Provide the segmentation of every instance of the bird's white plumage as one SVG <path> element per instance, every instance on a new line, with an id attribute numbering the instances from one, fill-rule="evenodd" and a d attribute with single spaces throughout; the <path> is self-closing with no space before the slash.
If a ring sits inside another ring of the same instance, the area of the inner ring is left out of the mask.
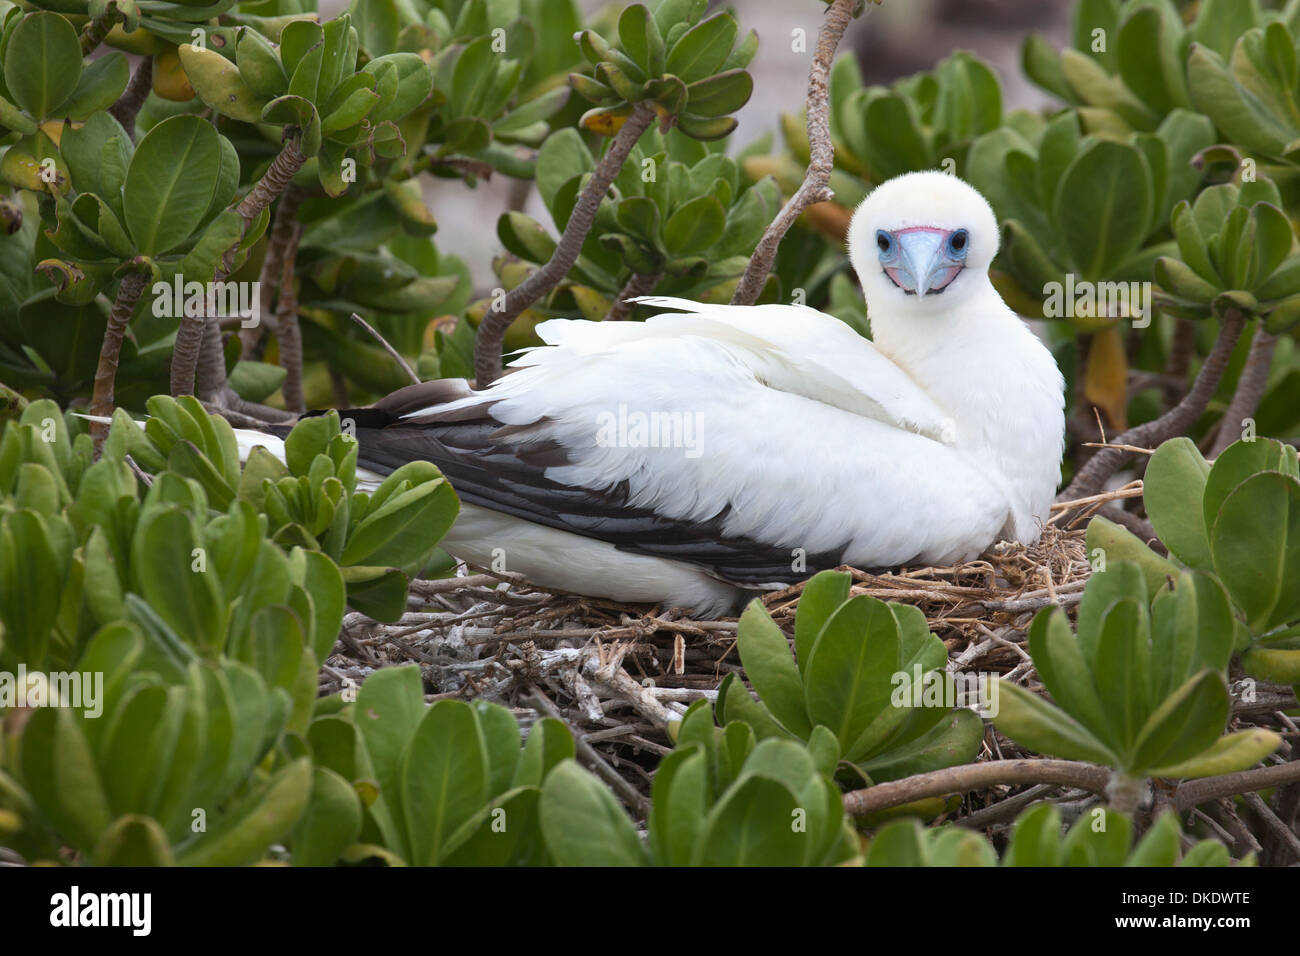
<path id="1" fill-rule="evenodd" d="M 802 306 L 730 307 L 651 297 L 645 303 L 680 310 L 634 324 L 555 320 L 537 327 L 545 346 L 528 350 L 494 386 L 442 409 L 490 402 L 490 417 L 507 425 L 536 424 L 568 451 L 571 463 L 547 469 L 547 478 L 573 486 L 605 490 L 626 482 L 630 504 L 676 519 L 704 522 L 724 512 L 723 531 L 787 549 L 793 565 L 801 554 L 843 549 L 843 560 L 863 567 L 971 559 L 1000 536 L 1027 542 L 1038 538 L 1057 484 L 1063 432 L 1061 376 L 1049 352 L 997 295 L 986 273 L 999 241 L 996 220 L 981 196 L 959 180 L 938 172 L 905 176 L 879 187 L 857 211 L 849 238 L 850 255 L 865 287 L 874 344 L 832 317 Z M 715 580 L 688 565 L 630 554 L 615 567 L 607 544 L 530 524 L 515 532 L 531 539 L 511 565 L 542 583 L 624 599 L 701 605 L 700 595 L 682 584 L 680 570 L 706 592 L 710 610 L 721 610 Z M 907 296 L 872 260 L 874 229 L 919 226 L 970 230 L 968 265 L 941 295 Z M 698 447 L 632 447 L 600 441 L 600 426 L 622 407 L 628 412 L 663 413 L 699 423 Z M 482 559 L 520 520 L 493 515 L 489 534 L 478 514 L 454 528 L 447 547 Z"/>
<path id="2" fill-rule="evenodd" d="M 535 427 L 499 439 L 524 443 L 543 437 L 563 447 L 568 462 L 546 468 L 545 477 L 565 485 L 597 491 L 626 488 L 627 505 L 683 522 L 720 522 L 723 534 L 787 552 L 793 568 L 804 554 L 832 552 L 848 563 L 870 567 L 969 560 L 1002 536 L 1025 543 L 1037 539 L 1056 488 L 1063 439 L 1062 378 L 1048 350 L 998 296 L 987 275 L 999 241 L 994 213 L 974 189 L 945 173 L 917 173 L 878 186 L 855 214 L 848 237 L 850 258 L 863 284 L 874 339 L 870 342 L 833 317 L 799 305 L 732 307 L 658 297 L 644 303 L 682 311 L 657 315 L 642 323 L 544 322 L 536 330 L 546 345 L 527 350 L 491 388 L 407 416 L 473 409 L 504 425 Z M 623 600 L 689 606 L 705 614 L 726 611 L 742 591 L 701 565 L 620 551 L 610 543 L 467 504 L 443 545 L 463 560 L 488 565 L 497 555 L 538 584 Z M 964 268 L 936 294 L 910 295 L 886 274 L 875 257 L 877 229 L 969 230 Z M 609 423 L 640 413 L 678 424 L 677 441 L 650 447 L 621 431 L 610 441 Z"/>

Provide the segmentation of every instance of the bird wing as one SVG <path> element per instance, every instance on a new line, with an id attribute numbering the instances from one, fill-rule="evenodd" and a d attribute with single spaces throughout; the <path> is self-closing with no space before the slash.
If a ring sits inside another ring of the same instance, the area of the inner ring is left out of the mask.
<path id="1" fill-rule="evenodd" d="M 971 538 L 990 540 L 1006 516 L 995 510 L 999 492 L 944 439 L 954 430 L 935 404 L 897 368 L 838 320 L 802 308 L 783 320 L 819 322 L 817 328 L 796 333 L 779 327 L 771 307 L 758 307 L 752 329 L 725 307 L 707 314 L 660 315 L 643 324 L 552 321 L 538 327 L 547 346 L 530 350 L 491 388 L 476 392 L 448 379 L 404 388 L 369 409 L 349 410 L 360 446 L 359 464 L 382 474 L 418 457 L 436 462 L 464 500 L 543 525 L 611 542 L 621 550 L 691 562 L 727 581 L 757 586 L 793 580 L 846 561 L 880 567 L 960 553 Z M 877 369 L 888 386 L 863 392 L 864 367 Z M 823 334 L 834 336 L 829 345 L 814 341 Z"/>
<path id="2" fill-rule="evenodd" d="M 953 421 L 912 378 L 844 322 L 807 306 L 773 304 L 746 306 L 707 304 L 674 297 L 654 296 L 635 299 L 639 304 L 681 310 L 677 313 L 663 313 L 640 323 L 619 322 L 595 323 L 578 320 L 550 320 L 537 328 L 547 346 L 534 349 L 513 364 L 520 367 L 546 360 L 552 346 L 588 356 L 634 340 L 698 336 L 729 344 L 742 361 L 770 387 L 816 400 L 951 445 L 957 432 Z"/>

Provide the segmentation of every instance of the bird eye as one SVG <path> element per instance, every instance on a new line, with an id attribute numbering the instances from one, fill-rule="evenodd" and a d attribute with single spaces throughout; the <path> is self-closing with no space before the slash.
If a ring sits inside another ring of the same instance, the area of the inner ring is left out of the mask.
<path id="1" fill-rule="evenodd" d="M 966 251 L 969 240 L 969 235 L 967 229 L 960 229 L 952 233 L 949 239 L 949 248 L 951 253 L 955 256 L 960 256 Z"/>
<path id="2" fill-rule="evenodd" d="M 882 230 L 878 230 L 876 240 L 879 249 L 881 253 L 888 253 L 892 247 L 893 241 L 892 237 L 886 232 Z"/>

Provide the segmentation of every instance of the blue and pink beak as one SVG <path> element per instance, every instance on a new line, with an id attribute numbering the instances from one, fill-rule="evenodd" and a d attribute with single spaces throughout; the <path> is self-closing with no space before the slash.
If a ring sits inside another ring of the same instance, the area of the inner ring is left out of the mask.
<path id="1" fill-rule="evenodd" d="M 885 273 L 895 285 L 910 295 L 939 294 L 948 287 L 964 267 L 970 244 L 969 232 L 965 229 L 947 230 L 925 226 L 918 226 L 895 231 L 877 230 L 876 237 L 880 261 Z"/>

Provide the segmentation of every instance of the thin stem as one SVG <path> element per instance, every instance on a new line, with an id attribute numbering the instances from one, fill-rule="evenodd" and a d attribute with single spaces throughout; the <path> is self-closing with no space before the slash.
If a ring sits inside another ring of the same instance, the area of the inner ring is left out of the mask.
<path id="1" fill-rule="evenodd" d="M 147 283 L 149 274 L 142 271 L 131 271 L 122 278 L 108 319 L 94 380 L 90 415 L 109 417 L 113 414 L 115 380 L 122 345 L 128 325 Z M 94 421 L 90 426 L 97 454 L 107 434 L 108 425 Z"/>
<path id="2" fill-rule="evenodd" d="M 803 182 L 767 229 L 755 250 L 731 300 L 731 304 L 752 305 L 757 299 L 773 266 L 780 242 L 800 214 L 811 204 L 829 200 L 834 196 L 828 186 L 834 162 L 834 147 L 830 136 L 828 76 L 835 51 L 858 5 L 858 0 L 833 0 L 826 11 L 809 75 L 807 96 L 806 119 L 810 148 L 810 163 Z"/>
<path id="3" fill-rule="evenodd" d="M 1265 392 L 1278 339 L 1266 331 L 1261 322 L 1256 329 L 1235 392 L 1219 423 L 1209 457 L 1215 458 L 1239 438 L 1245 421 L 1253 417 Z"/>
<path id="4" fill-rule="evenodd" d="M 1167 439 L 1183 434 L 1193 425 L 1204 411 L 1218 387 L 1237 341 L 1245 326 L 1244 314 L 1234 309 L 1224 316 L 1214 347 L 1202 366 L 1191 389 L 1175 407 L 1160 417 L 1130 429 L 1111 439 L 1108 445 L 1115 446 L 1121 445 L 1154 448 Z M 1068 487 L 1058 496 L 1058 500 L 1068 500 L 1096 494 L 1110 477 L 1127 461 L 1131 453 L 1119 447 L 1104 447 L 1084 464 Z"/>
<path id="5" fill-rule="evenodd" d="M 475 342 L 475 369 L 477 386 L 482 389 L 501 376 L 502 370 L 501 350 L 506 331 L 523 310 L 553 289 L 567 274 L 576 261 L 603 198 L 633 147 L 653 121 L 654 113 L 644 104 L 639 104 L 615 136 L 575 205 L 556 248 L 549 261 L 505 295 L 501 311 L 489 311 L 480 324 Z"/>
<path id="6" fill-rule="evenodd" d="M 109 110 L 110 114 L 121 124 L 129 136 L 134 136 L 136 118 L 148 95 L 152 85 L 153 57 L 145 56 L 137 63 L 130 80 L 122 96 Z"/>
<path id="7" fill-rule="evenodd" d="M 662 272 L 643 274 L 637 273 L 630 278 L 618 295 L 605 317 L 605 321 L 618 321 L 627 319 L 632 312 L 633 304 L 630 300 L 641 296 L 648 295 L 662 277 Z"/>
<path id="8" fill-rule="evenodd" d="M 420 378 L 404 357 L 374 328 L 355 312 L 351 314 L 351 318 L 376 340 L 401 367 L 413 384 L 420 384 Z"/>
<path id="9" fill-rule="evenodd" d="M 845 794 L 843 800 L 845 812 L 853 816 L 860 816 L 930 797 L 972 791 L 998 785 L 1049 784 L 1078 788 L 1104 795 L 1112 776 L 1112 770 L 1090 763 L 1055 759 L 1016 759 L 990 761 L 939 770 L 877 785 Z"/>

